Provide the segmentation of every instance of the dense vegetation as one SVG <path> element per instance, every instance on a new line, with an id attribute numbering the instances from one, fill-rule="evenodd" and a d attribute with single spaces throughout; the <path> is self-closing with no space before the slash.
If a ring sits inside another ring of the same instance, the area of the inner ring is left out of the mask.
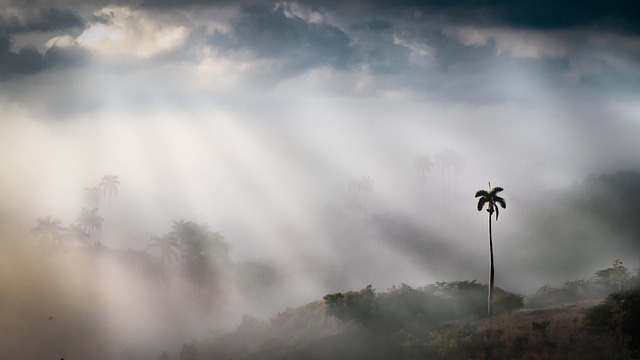
<path id="1" fill-rule="evenodd" d="M 184 345 L 182 359 L 393 359 L 631 359 L 638 355 L 640 290 L 628 290 L 612 294 L 606 302 L 593 308 L 600 300 L 583 303 L 565 303 L 543 308 L 523 308 L 523 297 L 497 288 L 494 300 L 494 316 L 487 316 L 485 306 L 487 286 L 474 281 L 439 282 L 417 290 L 405 284 L 380 293 L 368 286 L 358 291 L 327 294 L 322 301 L 317 301 L 295 309 L 288 309 L 266 321 L 247 316 L 235 331 L 218 333 L 203 341 Z"/>
<path id="2" fill-rule="evenodd" d="M 640 287 L 636 287 L 609 295 L 603 303 L 590 309 L 586 314 L 585 322 L 591 330 L 602 333 L 612 333 L 615 337 L 619 344 L 627 348 L 631 351 L 635 358 L 640 358 Z"/>
<path id="3" fill-rule="evenodd" d="M 640 274 L 634 275 L 626 268 L 620 260 L 615 260 L 611 267 L 596 271 L 594 278 L 566 282 L 563 286 L 555 288 L 548 284 L 543 286 L 533 295 L 529 297 L 527 303 L 529 307 L 539 307 L 568 302 L 574 302 L 582 300 L 597 299 L 602 299 L 611 293 L 625 289 L 632 288 L 640 285 Z"/>

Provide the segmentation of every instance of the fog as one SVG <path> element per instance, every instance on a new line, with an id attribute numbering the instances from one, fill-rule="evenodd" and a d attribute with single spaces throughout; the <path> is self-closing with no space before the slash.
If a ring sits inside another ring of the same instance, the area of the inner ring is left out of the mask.
<path id="1" fill-rule="evenodd" d="M 487 281 L 488 255 L 486 213 L 476 211 L 475 191 L 501 185 L 507 204 L 493 228 L 497 286 L 526 296 L 544 285 L 586 278 L 620 258 L 631 269 L 639 263 L 635 228 L 622 227 L 569 201 L 568 193 L 588 194 L 588 176 L 640 169 L 638 35 L 630 20 L 615 7 L 600 10 L 614 20 L 598 28 L 598 8 L 589 19 L 568 17 L 567 23 L 550 23 L 545 14 L 534 13 L 524 22 L 520 7 L 499 11 L 490 4 L 476 4 L 469 10 L 485 17 L 470 17 L 444 5 L 390 5 L 383 1 L 350 6 L 310 1 L 249 4 L 97 1 L 80 4 L 63 0 L 28 8 L 9 0 L 0 12 L 0 212 L 2 223 L 2 276 L 8 314 L 0 324 L 5 333 L 16 326 L 20 329 L 5 347 L 16 358 L 41 358 L 44 353 L 109 359 L 133 350 L 177 353 L 181 345 L 217 329 L 237 326 L 243 314 L 264 317 L 322 298 L 326 293 L 360 289 L 369 284 L 382 290 L 404 283 L 417 287 L 440 281 L 470 280 Z M 162 265 L 159 252 L 148 249 L 153 237 L 171 233 L 181 219 L 221 235 L 228 248 L 212 258 L 205 286 L 186 275 L 181 261 Z M 97 211 L 104 221 L 85 241 L 56 242 L 29 232 L 48 215 L 68 228 L 87 205 L 84 190 L 99 186 L 105 175 L 116 175 L 120 181 L 117 196 L 102 195 Z M 427 154 L 432 164 L 422 175 L 416 169 L 416 158 Z M 87 340 L 71 340 L 82 332 Z"/>

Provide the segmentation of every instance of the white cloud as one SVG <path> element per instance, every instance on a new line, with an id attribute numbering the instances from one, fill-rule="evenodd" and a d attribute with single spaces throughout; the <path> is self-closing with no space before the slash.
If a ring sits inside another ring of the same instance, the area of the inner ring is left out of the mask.
<path id="1" fill-rule="evenodd" d="M 398 34 L 394 34 L 393 40 L 394 44 L 402 46 L 410 50 L 409 61 L 414 64 L 422 66 L 427 66 L 432 63 L 433 58 L 436 51 L 435 49 L 423 43 L 415 41 L 411 41 L 406 39 L 401 38 Z"/>
<path id="2" fill-rule="evenodd" d="M 565 38 L 566 33 L 548 32 L 509 29 L 491 28 L 462 27 L 458 28 L 451 28 L 444 31 L 445 34 L 454 38 L 466 46 L 484 46 L 492 40 L 495 42 L 498 54 L 506 53 L 517 58 L 539 58 L 544 56 L 553 57 L 562 57 L 566 55 L 568 51 L 568 47 Z"/>
<path id="3" fill-rule="evenodd" d="M 108 24 L 98 23 L 91 24 L 76 40 L 82 47 L 107 55 L 120 55 L 147 58 L 176 49 L 184 43 L 189 35 L 189 31 L 186 27 L 176 24 L 172 24 L 153 18 L 144 12 L 123 7 L 106 7 L 95 13 L 96 16 L 107 17 L 111 20 Z"/>
<path id="4" fill-rule="evenodd" d="M 68 35 L 64 35 L 60 36 L 56 36 L 52 38 L 45 43 L 46 48 L 50 48 L 54 46 L 59 47 L 67 47 L 75 45 L 77 45 L 77 41 L 72 37 Z"/>
<path id="5" fill-rule="evenodd" d="M 325 18 L 323 14 L 317 11 L 315 11 L 296 2 L 281 1 L 276 3 L 275 6 L 276 9 L 283 8 L 285 16 L 290 18 L 297 17 L 304 20 L 309 23 L 321 23 L 325 21 Z"/>

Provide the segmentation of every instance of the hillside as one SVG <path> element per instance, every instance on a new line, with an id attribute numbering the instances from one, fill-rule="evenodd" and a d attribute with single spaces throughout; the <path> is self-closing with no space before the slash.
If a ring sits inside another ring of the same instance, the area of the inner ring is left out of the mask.
<path id="1" fill-rule="evenodd" d="M 181 359 L 258 359 L 262 360 L 281 359 L 515 359 L 632 359 L 631 353 L 624 347 L 619 346 L 614 335 L 606 331 L 595 331 L 586 319 L 588 312 L 601 307 L 602 300 L 586 300 L 537 308 L 503 309 L 501 314 L 489 317 L 468 312 L 447 312 L 473 297 L 474 294 L 458 292 L 459 298 L 448 298 L 452 293 L 438 295 L 456 304 L 441 310 L 439 318 L 424 307 L 410 319 L 405 317 L 414 302 L 426 289 L 415 290 L 404 286 L 377 295 L 370 312 L 363 311 L 361 300 L 366 299 L 371 288 L 343 294 L 349 301 L 350 314 L 335 312 L 329 295 L 322 301 L 313 302 L 299 308 L 289 309 L 268 320 L 247 317 L 235 331 L 214 333 L 207 339 L 184 346 Z"/>

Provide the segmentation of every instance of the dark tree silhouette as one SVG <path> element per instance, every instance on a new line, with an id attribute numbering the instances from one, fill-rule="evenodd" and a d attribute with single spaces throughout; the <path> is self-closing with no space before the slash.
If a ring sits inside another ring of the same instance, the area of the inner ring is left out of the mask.
<path id="1" fill-rule="evenodd" d="M 618 258 L 613 263 L 612 267 L 606 269 L 600 270 L 595 273 L 595 276 L 598 281 L 607 285 L 613 284 L 614 291 L 621 291 L 626 283 L 631 279 L 631 275 L 628 270 Z"/>
<path id="2" fill-rule="evenodd" d="M 420 183 L 422 197 L 426 196 L 425 195 L 427 174 L 430 173 L 434 164 L 431 160 L 430 155 L 426 154 L 418 155 L 414 160 L 414 167 L 417 173 L 418 180 Z"/>
<path id="3" fill-rule="evenodd" d="M 166 265 L 171 262 L 179 259 L 178 252 L 179 246 L 177 242 L 175 237 L 170 235 L 165 235 L 161 237 L 155 236 L 151 237 L 152 243 L 147 246 L 146 250 L 156 249 L 160 251 L 161 261 L 162 265 Z"/>
<path id="4" fill-rule="evenodd" d="M 223 252 L 228 252 L 228 244 L 225 243 L 223 237 L 219 233 L 210 231 L 206 225 L 202 225 L 189 221 L 179 220 L 181 221 L 174 221 L 173 228 L 170 234 L 177 240 L 179 245 L 181 258 L 184 260 L 189 259 L 198 259 L 206 256 L 212 253 Z"/>
<path id="5" fill-rule="evenodd" d="M 100 188 L 102 189 L 104 195 L 109 197 L 109 209 L 110 211 L 112 198 L 118 195 L 120 183 L 117 175 L 105 175 L 102 180 L 100 184 Z"/>
<path id="6" fill-rule="evenodd" d="M 506 203 L 504 199 L 497 194 L 501 192 L 505 189 L 498 187 L 492 188 L 489 182 L 489 190 L 480 190 L 476 192 L 475 196 L 478 200 L 477 208 L 479 212 L 487 204 L 489 237 L 490 257 L 490 271 L 489 276 L 488 299 L 488 313 L 491 314 L 491 309 L 492 291 L 494 287 L 494 260 L 492 238 L 492 218 L 494 211 L 496 215 L 496 221 L 498 220 L 499 212 L 499 206 L 506 209 Z"/>
<path id="7" fill-rule="evenodd" d="M 92 230 L 101 231 L 102 227 L 102 224 L 104 220 L 101 216 L 97 214 L 99 208 L 93 208 L 90 210 L 84 207 L 75 223 L 88 233 L 89 240 L 91 237 Z"/>
<path id="8" fill-rule="evenodd" d="M 86 205 L 90 208 L 99 207 L 102 193 L 101 189 L 98 187 L 88 187 L 84 189 L 83 198 Z"/>
<path id="9" fill-rule="evenodd" d="M 45 217 L 47 218 L 40 218 L 36 219 L 37 225 L 29 231 L 35 236 L 41 237 L 51 242 L 56 241 L 59 243 L 62 241 L 62 234 L 65 230 L 60 221 L 50 216 Z"/>
<path id="10" fill-rule="evenodd" d="M 209 231 L 207 226 L 188 221 L 181 220 L 174 222 L 170 235 L 177 239 L 180 249 L 180 263 L 183 274 L 196 285 L 195 291 L 203 306 L 210 307 L 214 299 L 224 295 L 219 291 L 222 284 L 222 277 L 230 264 L 229 253 L 229 246 L 218 232 Z"/>

